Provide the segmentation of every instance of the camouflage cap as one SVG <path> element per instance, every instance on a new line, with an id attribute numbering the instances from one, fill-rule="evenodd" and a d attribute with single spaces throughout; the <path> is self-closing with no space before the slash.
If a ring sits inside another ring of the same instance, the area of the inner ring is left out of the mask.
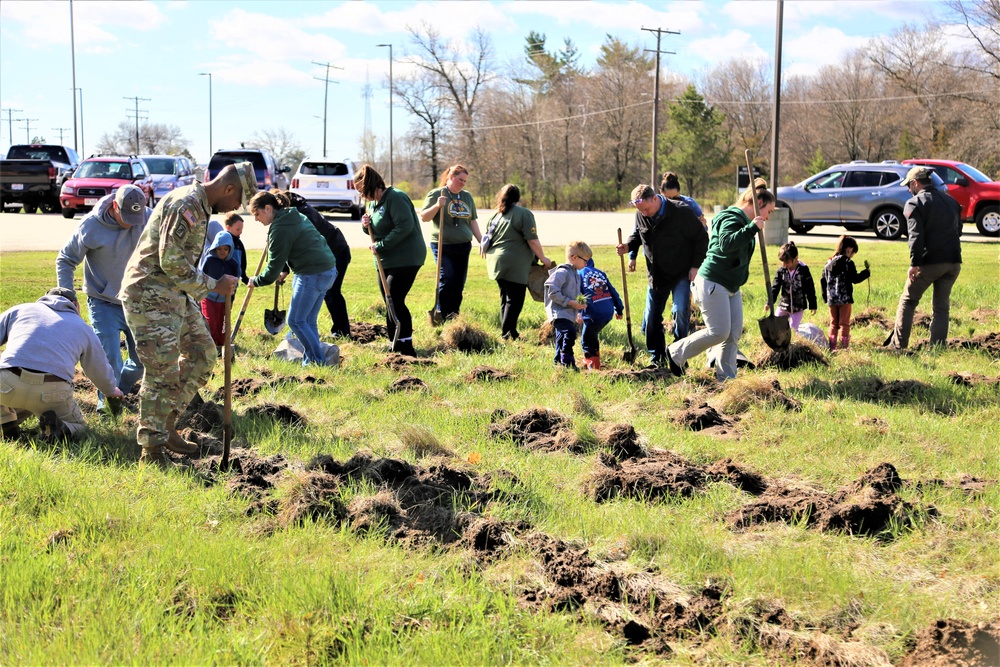
<path id="1" fill-rule="evenodd" d="M 61 287 L 50 288 L 46 293 L 46 297 L 50 295 L 63 297 L 74 303 L 78 303 L 76 293 L 73 289 Z"/>
<path id="2" fill-rule="evenodd" d="M 914 181 L 929 181 L 933 172 L 931 168 L 923 166 L 913 166 L 907 173 L 905 178 L 900 185 L 905 186 Z"/>
<path id="3" fill-rule="evenodd" d="M 249 201 L 257 191 L 257 183 L 255 171 L 252 163 L 248 161 L 236 164 L 235 167 L 240 178 L 242 189 L 242 197 L 241 210 L 247 210 Z"/>

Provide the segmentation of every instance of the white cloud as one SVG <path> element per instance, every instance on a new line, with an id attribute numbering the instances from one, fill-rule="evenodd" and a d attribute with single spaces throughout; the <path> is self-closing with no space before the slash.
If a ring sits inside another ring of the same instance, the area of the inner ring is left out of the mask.
<path id="1" fill-rule="evenodd" d="M 849 25 L 856 25 L 860 29 L 866 29 L 865 22 L 857 19 L 866 15 L 900 21 L 912 16 L 912 3 L 899 0 L 809 0 L 807 1 L 788 1 L 783 4 L 783 27 L 789 30 L 812 25 L 819 21 L 842 23 Z M 746 28 L 774 26 L 776 19 L 776 2 L 748 2 L 744 0 L 734 0 L 723 5 L 717 12 L 731 23 Z"/>
<path id="2" fill-rule="evenodd" d="M 273 63 L 277 61 L 306 61 L 333 62 L 347 52 L 346 46 L 338 40 L 327 35 L 308 32 L 298 27 L 304 23 L 299 19 L 283 18 L 260 13 L 251 13 L 239 8 L 228 12 L 221 18 L 211 22 L 212 35 L 228 47 L 245 50 L 257 56 L 260 65 Z"/>
<path id="3" fill-rule="evenodd" d="M 848 53 L 860 47 L 868 41 L 867 37 L 847 35 L 839 29 L 821 26 L 816 26 L 805 33 L 783 41 L 782 71 L 783 75 L 792 76 L 798 75 L 807 76 L 813 75 L 824 65 L 843 63 Z"/>
<path id="4" fill-rule="evenodd" d="M 391 3 L 377 5 L 366 2 L 346 2 L 331 9 L 320 16 L 309 19 L 309 23 L 317 27 L 332 28 L 380 36 L 379 42 L 390 42 L 394 37 L 392 33 L 406 33 L 408 26 L 417 27 L 425 23 L 435 29 L 442 38 L 453 40 L 466 39 L 478 26 L 496 35 L 517 30 L 517 25 L 492 2 L 421 2 L 411 5 L 404 3 Z M 401 40 L 396 46 L 404 47 Z M 394 7 L 406 7 L 396 11 Z"/>
<path id="5" fill-rule="evenodd" d="M 133 31 L 151 31 L 161 26 L 167 18 L 153 2 L 78 2 L 74 4 L 73 29 L 76 47 L 82 51 L 94 53 L 112 52 L 123 46 L 124 38 L 130 36 Z M 70 41 L 69 3 L 58 1 L 47 0 L 38 2 L 0 2 L 0 18 L 8 31 L 22 46 L 35 49 L 43 49 L 53 45 L 68 45 Z"/>
<path id="6" fill-rule="evenodd" d="M 658 10 L 649 5 L 634 1 L 607 3 L 570 3 L 551 0 L 536 0 L 531 2 L 508 2 L 500 5 L 502 13 L 523 16 L 541 16 L 552 20 L 561 27 L 576 26 L 583 24 L 599 28 L 606 31 L 638 31 L 643 27 L 669 29 L 683 32 L 702 28 L 700 13 L 708 7 L 705 3 L 677 2 L 665 6 L 665 10 Z"/>
<path id="7" fill-rule="evenodd" d="M 761 48 L 754 40 L 753 36 L 745 31 L 734 29 L 723 35 L 718 35 L 690 42 L 686 51 L 711 66 L 738 57 L 742 59 L 757 60 L 773 58 L 773 54 Z"/>

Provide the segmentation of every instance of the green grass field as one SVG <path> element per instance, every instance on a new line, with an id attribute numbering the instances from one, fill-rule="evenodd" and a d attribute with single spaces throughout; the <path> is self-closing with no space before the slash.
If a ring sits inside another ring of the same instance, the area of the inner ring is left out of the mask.
<path id="1" fill-rule="evenodd" d="M 282 454 L 290 463 L 264 497 L 269 510 L 228 489 L 225 478 L 136 467 L 135 415 L 112 419 L 95 414 L 93 390 L 77 393 L 92 430 L 82 441 L 52 447 L 40 441 L 0 442 L 0 661 L 4 664 L 664 664 L 899 664 L 913 648 L 919 633 L 939 619 L 984 622 L 1000 621 L 1000 384 L 957 385 L 946 374 L 962 372 L 1000 378 L 1000 359 L 985 350 L 947 347 L 898 356 L 881 351 L 885 328 L 857 325 L 849 351 L 826 356 L 830 364 L 746 371 L 722 394 L 698 357 L 684 380 L 634 380 L 554 369 L 551 345 L 536 345 L 535 331 L 546 320 L 542 306 L 529 300 L 521 317 L 522 340 L 477 355 L 445 350 L 425 314 L 433 303 L 431 254 L 410 295 L 417 352 L 437 363 L 398 370 L 381 365 L 388 342 L 342 343 L 339 368 L 307 369 L 267 358 L 279 341 L 263 332 L 263 309 L 272 307 L 270 288 L 255 294 L 241 331 L 233 377 L 269 381 L 259 394 L 234 399 L 234 443 L 265 457 Z M 733 530 L 726 516 L 756 499 L 729 483 L 707 482 L 689 494 L 652 492 L 596 502 L 590 489 L 610 457 L 600 435 L 605 421 L 633 425 L 647 451 L 667 450 L 700 467 L 724 458 L 780 484 L 834 492 L 886 461 L 908 482 L 942 479 L 944 484 L 904 484 L 897 497 L 913 506 L 868 537 L 817 528 L 806 514 L 745 530 Z M 304 463 L 323 453 L 343 464 L 358 452 L 405 461 L 425 471 L 444 468 L 462 472 L 493 492 L 479 498 L 471 489 L 407 508 L 411 520 L 427 507 L 506 526 L 505 547 L 488 555 L 451 534 L 396 539 L 390 518 L 361 525 L 358 509 L 379 499 L 403 503 L 399 486 L 388 490 L 376 477 L 341 477 L 321 494 Z M 951 336 L 970 339 L 1000 330 L 1000 245 L 971 242 L 963 247 L 965 264 L 953 294 Z M 907 265 L 906 244 L 862 243 L 858 261 L 870 260 L 874 278 L 855 287 L 855 316 L 870 307 L 892 319 Z M 581 448 L 532 451 L 488 430 L 498 408 L 514 413 L 536 406 L 561 413 Z M 553 575 L 535 532 L 589 551 L 594 573 L 615 572 L 619 594 L 573 593 Z M 37 298 L 54 284 L 54 253 L 2 253 L 0 257 L 0 310 Z M 353 322 L 385 322 L 373 265 L 359 249 L 343 286 Z M 498 337 L 497 290 L 474 257 L 462 312 L 468 323 Z M 704 401 L 739 419 L 735 437 L 691 430 L 676 422 L 677 413 Z M 755 325 L 766 301 L 759 262 L 743 292 L 748 323 L 741 348 L 751 359 L 766 352 Z M 681 631 L 670 630 L 671 609 L 688 612 L 707 586 L 720 592 L 713 610 Z M 614 321 L 602 336 L 606 368 L 624 370 L 625 323 Z M 289 427 L 245 412 L 263 403 L 285 404 L 306 417 L 307 425 Z M 799 252 L 816 277 L 832 247 L 804 237 Z M 630 299 L 637 343 L 644 296 L 644 275 L 630 275 Z M 478 382 L 466 377 L 481 364 L 513 374 L 507 382 Z M 621 290 L 618 258 L 605 246 L 594 257 Z M 627 620 L 640 618 L 654 637 L 630 645 Z M 428 385 L 418 392 L 388 389 L 403 374 L 417 376 Z M 768 394 L 772 378 L 801 409 L 788 411 Z M 287 521 L 289 510 L 308 503 L 325 511 Z M 964 474 L 987 482 L 971 492 L 955 485 Z M 920 383 L 899 391 L 873 390 L 909 379 Z M 223 386 L 221 362 L 204 396 Z M 927 326 L 915 326 L 912 346 L 927 340 Z M 829 316 L 821 309 L 805 319 L 825 327 Z M 319 329 L 329 331 L 329 315 L 322 311 Z M 782 610 L 778 623 L 760 610 Z M 929 295 L 917 312 L 929 313 Z"/>

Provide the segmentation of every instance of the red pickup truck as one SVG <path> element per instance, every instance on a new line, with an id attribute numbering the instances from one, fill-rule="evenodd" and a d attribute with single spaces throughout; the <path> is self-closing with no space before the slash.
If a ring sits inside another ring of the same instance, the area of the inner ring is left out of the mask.
<path id="1" fill-rule="evenodd" d="M 909 159 L 902 162 L 906 164 L 932 167 L 946 185 L 950 195 L 961 205 L 963 221 L 974 221 L 980 233 L 985 236 L 995 237 L 1000 236 L 1000 182 L 993 181 L 983 173 L 967 164 L 954 161 L 930 159 Z"/>

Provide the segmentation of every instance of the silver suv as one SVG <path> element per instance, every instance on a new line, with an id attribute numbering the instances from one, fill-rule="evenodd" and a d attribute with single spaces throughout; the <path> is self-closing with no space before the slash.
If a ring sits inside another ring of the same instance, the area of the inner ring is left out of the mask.
<path id="1" fill-rule="evenodd" d="M 907 188 L 900 185 L 911 166 L 892 161 L 877 163 L 855 161 L 850 163 L 836 165 L 795 185 L 777 188 L 777 206 L 790 209 L 790 228 L 799 233 L 806 233 L 818 224 L 842 225 L 849 231 L 873 230 L 880 239 L 896 240 L 907 231 L 902 208 L 911 196 Z M 931 177 L 935 188 L 947 194 L 947 188 L 936 173 Z"/>

